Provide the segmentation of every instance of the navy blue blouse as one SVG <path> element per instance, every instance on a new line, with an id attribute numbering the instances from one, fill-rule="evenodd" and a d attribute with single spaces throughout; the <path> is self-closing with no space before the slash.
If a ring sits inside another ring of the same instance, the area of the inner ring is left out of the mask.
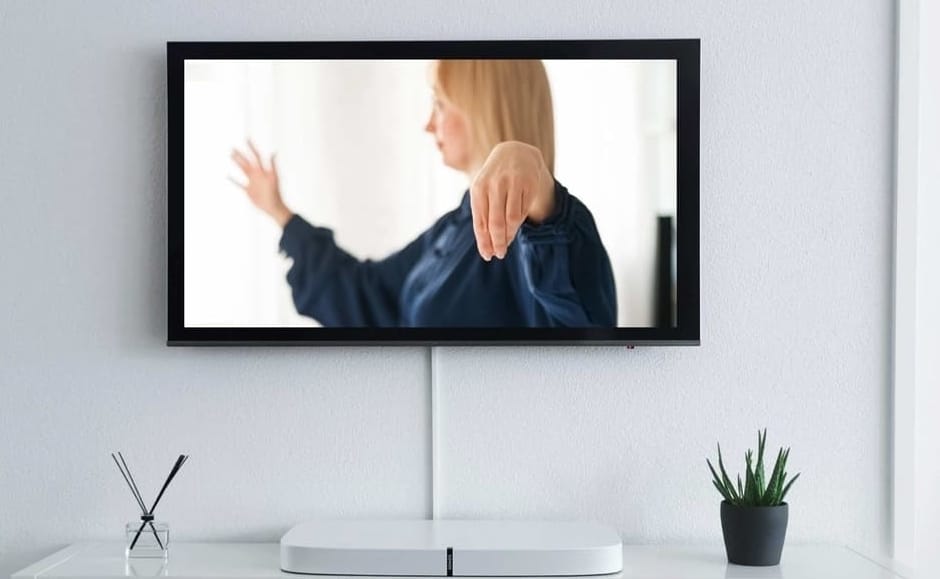
<path id="1" fill-rule="evenodd" d="M 459 207 L 441 217 L 434 225 L 398 252 L 380 260 L 359 260 L 336 245 L 330 229 L 313 226 L 295 214 L 284 228 L 279 247 L 294 261 L 287 275 L 297 311 L 329 327 L 372 326 L 501 327 L 579 327 L 616 325 L 616 293 L 610 262 L 588 208 L 555 181 L 555 211 L 540 225 L 524 222 L 502 260 L 483 261 L 478 252 L 473 231 L 469 194 L 466 190 Z"/>

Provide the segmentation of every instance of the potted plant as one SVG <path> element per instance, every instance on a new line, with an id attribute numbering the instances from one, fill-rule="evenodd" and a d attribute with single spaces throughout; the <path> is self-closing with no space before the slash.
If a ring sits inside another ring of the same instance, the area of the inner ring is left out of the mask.
<path id="1" fill-rule="evenodd" d="M 721 522 L 727 557 L 730 563 L 755 566 L 769 566 L 779 564 L 785 537 L 788 518 L 788 506 L 784 499 L 799 475 L 795 475 L 787 482 L 786 465 L 790 449 L 780 448 L 770 477 L 765 479 L 764 464 L 764 452 L 766 440 L 766 429 L 758 434 L 758 447 L 756 465 L 753 460 L 753 451 L 749 449 L 746 454 L 746 471 L 744 481 L 738 473 L 736 487 L 727 473 L 723 464 L 720 443 L 718 447 L 718 461 L 720 476 L 708 458 L 706 461 L 713 477 L 713 483 L 724 499 L 721 504 Z"/>

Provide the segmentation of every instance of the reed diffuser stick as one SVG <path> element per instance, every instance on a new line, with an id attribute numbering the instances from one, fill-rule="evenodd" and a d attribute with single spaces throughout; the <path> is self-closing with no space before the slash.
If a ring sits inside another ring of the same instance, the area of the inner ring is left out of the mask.
<path id="1" fill-rule="evenodd" d="M 145 526 L 149 522 L 152 524 L 154 510 L 170 483 L 176 475 L 179 470 L 189 457 L 188 455 L 179 455 L 176 462 L 153 504 L 146 516 L 142 516 L 142 520 L 145 517 L 150 520 L 144 520 L 137 532 L 129 548 L 133 550 Z"/>

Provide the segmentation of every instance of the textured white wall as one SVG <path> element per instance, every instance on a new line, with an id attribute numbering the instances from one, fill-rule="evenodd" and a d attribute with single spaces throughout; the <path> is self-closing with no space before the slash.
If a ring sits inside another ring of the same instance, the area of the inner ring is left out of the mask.
<path id="1" fill-rule="evenodd" d="M 0 577 L 75 540 L 116 538 L 133 504 L 106 453 L 124 448 L 147 489 L 154 487 L 178 451 L 194 455 L 165 499 L 162 512 L 180 539 L 274 539 L 293 522 L 313 516 L 427 516 L 430 512 L 428 355 L 425 349 L 167 349 L 165 345 L 165 40 L 248 40 L 662 37 L 702 37 L 702 348 L 590 348 L 445 349 L 440 352 L 440 508 L 442 516 L 597 517 L 615 524 L 630 542 L 718 538 L 717 500 L 703 463 L 718 438 L 739 455 L 761 425 L 770 427 L 770 444 L 792 444 L 792 468 L 805 472 L 792 493 L 791 539 L 834 541 L 876 551 L 886 548 L 888 533 L 888 383 L 894 46 L 892 1 L 563 2 L 205 2 L 77 2 L 0 2 L 0 276 Z"/>

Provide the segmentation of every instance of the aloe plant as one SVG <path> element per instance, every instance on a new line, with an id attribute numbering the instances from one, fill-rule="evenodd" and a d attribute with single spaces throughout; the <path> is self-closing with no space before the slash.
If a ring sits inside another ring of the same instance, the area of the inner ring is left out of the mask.
<path id="1" fill-rule="evenodd" d="M 740 473 L 737 477 L 737 487 L 732 481 L 725 470 L 720 445 L 718 443 L 718 461 L 720 476 L 708 458 L 706 461 L 713 477 L 713 484 L 726 501 L 735 506 L 777 506 L 783 503 L 786 496 L 793 484 L 799 477 L 799 472 L 787 482 L 786 465 L 790 450 L 789 448 L 779 450 L 770 478 L 765 478 L 764 459 L 764 452 L 766 440 L 766 427 L 763 432 L 758 431 L 758 448 L 756 464 L 753 459 L 753 451 L 749 449 L 746 453 L 746 470 L 743 484 Z"/>

